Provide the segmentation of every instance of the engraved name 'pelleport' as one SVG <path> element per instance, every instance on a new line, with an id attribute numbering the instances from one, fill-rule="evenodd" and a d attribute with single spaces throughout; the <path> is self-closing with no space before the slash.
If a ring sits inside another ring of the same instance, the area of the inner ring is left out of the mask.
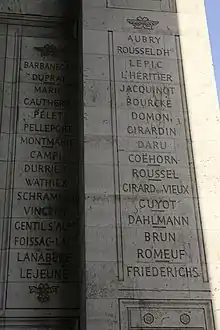
<path id="1" fill-rule="evenodd" d="M 72 125 L 65 125 L 55 124 L 57 125 L 51 124 L 44 124 L 38 123 L 32 124 L 24 123 L 23 130 L 24 128 L 24 132 L 30 133 L 28 132 L 32 132 L 55 133 L 69 133 L 73 130 Z"/>

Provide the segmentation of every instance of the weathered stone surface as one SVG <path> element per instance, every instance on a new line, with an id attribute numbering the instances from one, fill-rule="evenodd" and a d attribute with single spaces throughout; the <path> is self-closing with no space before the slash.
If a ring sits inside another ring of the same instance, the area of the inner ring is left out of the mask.
<path id="1" fill-rule="evenodd" d="M 0 73 L 1 78 L 0 87 L 1 130 L 0 147 L 0 229 L 1 233 L 0 276 L 0 328 L 9 329 L 79 329 L 79 259 L 80 253 L 78 201 L 78 132 L 77 128 L 78 108 L 78 72 L 76 39 L 74 33 L 75 24 L 73 20 L 74 15 L 68 1 L 2 1 L 0 7 Z M 62 23 L 66 11 L 72 18 L 70 26 L 69 19 L 65 17 L 66 25 Z M 71 31 L 66 27 L 71 26 Z"/>
<path id="2" fill-rule="evenodd" d="M 212 309 L 218 314 L 218 257 L 215 251 L 218 244 L 219 233 L 215 233 L 209 228 L 218 228 L 217 219 L 219 213 L 217 208 L 218 178 L 216 163 L 219 159 L 219 118 L 208 39 L 203 2 L 195 0 L 189 3 L 181 1 L 134 1 L 115 0 L 85 1 L 83 7 L 84 33 L 84 88 L 85 106 L 84 110 L 85 124 L 85 187 L 86 199 L 85 240 L 87 277 L 85 285 L 87 289 L 86 304 L 87 308 L 86 329 L 196 329 L 210 330 L 215 328 Z M 212 173 L 207 169 L 211 163 Z M 203 149 L 203 141 L 208 150 Z"/>

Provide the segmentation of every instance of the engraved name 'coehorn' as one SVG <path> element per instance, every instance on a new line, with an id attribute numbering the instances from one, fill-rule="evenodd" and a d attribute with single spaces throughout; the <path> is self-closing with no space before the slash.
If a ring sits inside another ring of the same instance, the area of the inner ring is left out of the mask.
<path id="1" fill-rule="evenodd" d="M 153 30 L 159 23 L 159 21 L 157 21 L 151 20 L 147 17 L 138 16 L 137 18 L 133 19 L 127 19 L 128 23 L 132 25 L 136 29 L 142 30 L 146 29 L 149 30 Z"/>

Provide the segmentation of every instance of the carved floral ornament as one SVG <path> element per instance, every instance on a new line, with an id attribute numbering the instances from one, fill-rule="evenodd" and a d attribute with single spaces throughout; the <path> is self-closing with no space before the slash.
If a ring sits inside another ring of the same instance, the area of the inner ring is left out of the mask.
<path id="1" fill-rule="evenodd" d="M 61 57 L 64 52 L 65 49 L 63 48 L 58 48 L 57 46 L 50 43 L 48 43 L 43 46 L 39 47 L 41 46 L 36 47 L 35 45 L 34 49 L 39 52 L 41 57 L 49 57 L 49 56 L 53 57 L 57 57 L 57 58 Z"/>
<path id="2" fill-rule="evenodd" d="M 145 30 L 153 30 L 159 23 L 159 21 L 150 20 L 148 17 L 144 16 L 145 17 L 139 16 L 137 18 L 133 19 L 127 19 L 128 23 L 132 25 L 133 25 L 134 29 Z"/>
<path id="3" fill-rule="evenodd" d="M 180 315 L 180 320 L 182 324 L 186 325 L 190 323 L 191 319 L 189 315 L 185 313 L 184 313 Z"/>
<path id="4" fill-rule="evenodd" d="M 42 303 L 42 304 L 47 302 L 50 301 L 51 295 L 52 294 L 57 294 L 58 292 L 59 287 L 57 286 L 50 286 L 49 284 L 45 283 L 40 283 L 39 285 L 35 286 L 29 286 L 29 290 L 30 294 L 35 294 L 39 302 Z"/>

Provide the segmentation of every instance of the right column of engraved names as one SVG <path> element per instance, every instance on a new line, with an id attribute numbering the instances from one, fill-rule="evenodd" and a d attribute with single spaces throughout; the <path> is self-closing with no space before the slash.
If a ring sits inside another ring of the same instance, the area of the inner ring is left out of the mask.
<path id="1" fill-rule="evenodd" d="M 117 216 L 121 219 L 123 255 L 122 260 L 124 279 L 128 285 L 135 280 L 138 288 L 156 288 L 160 287 L 168 288 L 172 281 L 172 287 L 183 289 L 189 287 L 193 281 L 194 286 L 204 280 L 201 265 L 202 258 L 201 245 L 197 207 L 195 203 L 197 200 L 194 175 L 192 176 L 190 160 L 187 115 L 183 105 L 183 96 L 181 84 L 181 70 L 178 59 L 176 37 L 174 36 L 114 33 L 114 74 L 116 97 L 116 123 L 118 159 L 117 159 L 119 186 L 120 214 Z M 150 284 L 146 280 L 151 279 Z"/>

